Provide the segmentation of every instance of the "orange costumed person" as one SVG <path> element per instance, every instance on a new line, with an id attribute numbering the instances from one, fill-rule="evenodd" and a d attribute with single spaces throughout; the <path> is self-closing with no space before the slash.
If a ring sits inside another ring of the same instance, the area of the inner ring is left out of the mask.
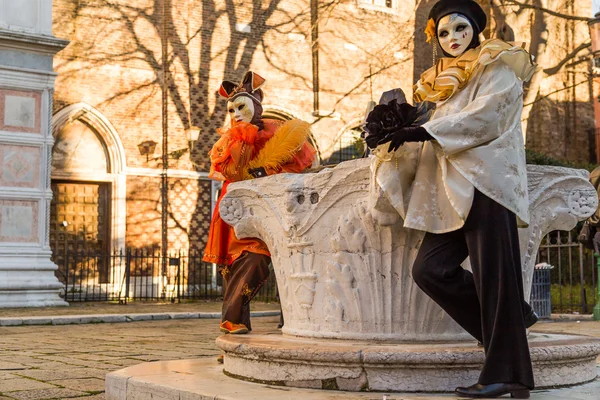
<path id="1" fill-rule="evenodd" d="M 211 161 L 210 178 L 225 181 L 211 223 L 208 241 L 203 257 L 204 261 L 219 264 L 221 273 L 226 282 L 220 328 L 222 332 L 239 334 L 246 333 L 251 330 L 249 303 L 269 276 L 270 253 L 265 243 L 256 238 L 237 238 L 232 227 L 225 223 L 220 216 L 219 205 L 230 183 L 285 172 L 299 173 L 312 165 L 316 151 L 307 141 L 310 131 L 310 124 L 299 120 L 281 121 L 262 118 L 262 107 L 263 93 L 261 87 L 265 81 L 261 76 L 249 71 L 244 76 L 240 85 L 224 80 L 218 93 L 228 101 L 227 108 L 232 125 L 227 129 L 223 128 L 218 130 L 220 137 L 209 153 Z"/>

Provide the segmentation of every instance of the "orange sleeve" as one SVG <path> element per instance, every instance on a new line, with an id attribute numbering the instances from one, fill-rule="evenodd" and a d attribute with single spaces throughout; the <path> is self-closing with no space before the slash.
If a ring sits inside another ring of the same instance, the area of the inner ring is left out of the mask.
<path id="1" fill-rule="evenodd" d="M 209 177 L 217 179 L 221 176 L 225 179 L 233 182 L 243 180 L 245 173 L 245 167 L 255 154 L 255 144 L 258 138 L 258 127 L 248 123 L 238 123 L 227 130 L 219 130 L 221 137 L 215 144 L 209 153 L 211 161 L 211 170 Z"/>

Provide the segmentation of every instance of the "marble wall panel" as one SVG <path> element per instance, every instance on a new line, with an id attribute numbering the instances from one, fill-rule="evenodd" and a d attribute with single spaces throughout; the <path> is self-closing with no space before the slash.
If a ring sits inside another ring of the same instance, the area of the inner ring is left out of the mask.
<path id="1" fill-rule="evenodd" d="M 8 90 L 4 89 L 0 89 L 0 130 L 12 132 L 41 133 L 41 93 L 37 92 Z"/>
<path id="2" fill-rule="evenodd" d="M 38 202 L 34 201 L 10 200 L 0 200 L 0 242 L 34 243 L 39 241 L 38 234 L 38 225 L 39 211 Z"/>
<path id="3" fill-rule="evenodd" d="M 4 14 L 0 20 L 1 22 L 13 28 L 23 28 L 27 30 L 34 30 L 38 25 L 38 20 L 39 14 L 38 12 L 39 0 L 8 0 L 10 1 L 2 0 L 0 4 L 3 8 Z"/>
<path id="4" fill-rule="evenodd" d="M 0 186 L 13 187 L 36 188 L 40 188 L 40 167 L 41 151 L 40 147 L 0 144 Z"/>

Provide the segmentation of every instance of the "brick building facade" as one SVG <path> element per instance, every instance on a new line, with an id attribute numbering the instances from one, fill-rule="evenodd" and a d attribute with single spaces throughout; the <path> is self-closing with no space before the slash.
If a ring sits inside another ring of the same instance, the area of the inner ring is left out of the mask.
<path id="1" fill-rule="evenodd" d="M 54 104 L 56 138 L 53 189 L 72 199 L 80 188 L 87 187 L 104 207 L 104 226 L 82 230 L 80 210 L 54 207 L 53 219 L 56 246 L 61 246 L 65 237 L 78 235 L 107 248 L 160 246 L 160 183 L 162 143 L 161 90 L 163 79 L 161 41 L 165 21 L 168 41 L 167 77 L 164 86 L 168 88 L 169 192 L 169 247 L 201 250 L 206 240 L 213 198 L 212 185 L 206 177 L 209 166 L 207 154 L 217 137 L 216 129 L 226 122 L 226 103 L 215 94 L 222 79 L 237 80 L 250 68 L 266 78 L 264 109 L 267 115 L 276 118 L 300 118 L 313 123 L 313 136 L 323 162 L 334 160 L 343 147 L 353 147 L 353 129 L 361 122 L 368 100 L 378 100 L 380 93 L 399 86 L 410 97 L 415 79 L 432 64 L 431 51 L 423 32 L 428 11 L 436 0 L 348 0 L 329 4 L 308 0 L 264 0 L 257 2 L 202 0 L 165 0 L 169 13 L 162 14 L 162 0 L 54 0 L 54 35 L 72 41 L 55 59 L 57 77 Z M 587 61 L 567 65 L 543 81 L 528 129 L 528 146 L 562 158 L 588 160 L 589 130 L 593 125 L 589 85 L 583 84 L 561 91 L 587 73 Z M 530 41 L 536 36 L 536 10 L 522 10 L 518 13 L 501 13 L 486 0 L 481 2 L 492 17 L 487 35 L 495 35 L 501 24 L 510 25 L 517 39 Z M 550 38 L 570 37 L 545 60 L 552 66 L 579 45 L 588 27 L 578 22 L 549 19 L 558 29 L 550 31 Z M 573 13 L 588 14 L 590 10 L 569 0 L 558 0 L 571 6 Z M 153 154 L 140 154 L 139 145 L 149 141 L 157 143 Z M 190 145 L 185 132 L 194 126 L 200 129 L 199 139 Z"/>

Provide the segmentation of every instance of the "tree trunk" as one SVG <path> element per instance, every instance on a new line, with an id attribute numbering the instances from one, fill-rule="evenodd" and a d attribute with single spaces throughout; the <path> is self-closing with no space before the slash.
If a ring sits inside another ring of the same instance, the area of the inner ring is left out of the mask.
<path id="1" fill-rule="evenodd" d="M 522 115 L 522 127 L 524 143 L 527 144 L 527 131 L 529 118 L 533 108 L 533 104 L 538 96 L 541 84 L 546 75 L 543 70 L 544 65 L 548 63 L 548 43 L 549 33 L 545 13 L 538 11 L 535 14 L 535 22 L 532 27 L 532 54 L 538 65 L 538 69 L 531 79 L 526 92 L 524 100 L 524 107 Z M 547 8 L 548 0 L 538 0 L 534 2 L 541 7 Z M 535 53 L 533 51 L 535 47 Z"/>

